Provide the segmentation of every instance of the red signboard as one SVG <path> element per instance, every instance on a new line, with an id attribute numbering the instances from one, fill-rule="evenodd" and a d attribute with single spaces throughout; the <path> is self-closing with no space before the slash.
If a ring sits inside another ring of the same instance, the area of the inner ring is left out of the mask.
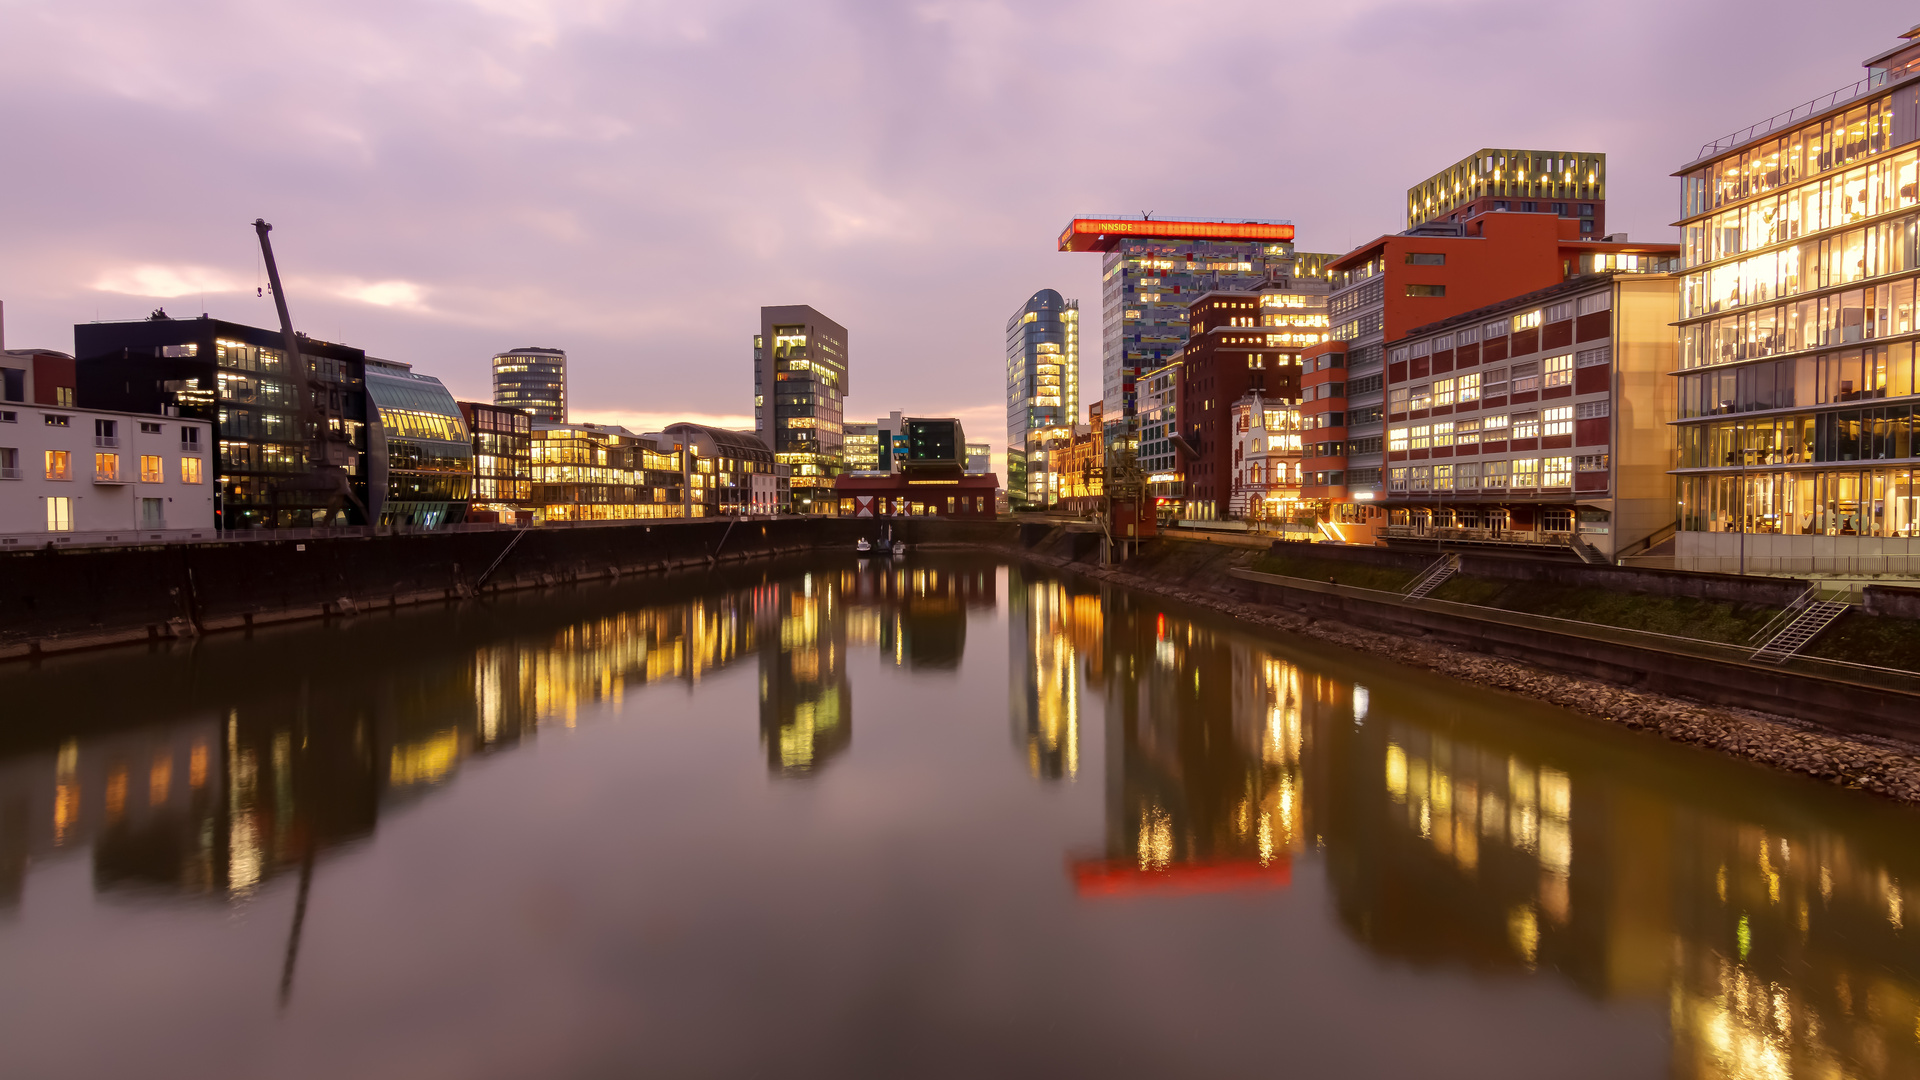
<path id="1" fill-rule="evenodd" d="M 1076 218 L 1059 237 L 1059 251 L 1085 251 L 1106 250 L 1123 238 L 1203 239 L 1233 241 L 1292 241 L 1296 235 L 1294 225 L 1285 223 L 1241 221 L 1144 220 Z"/>

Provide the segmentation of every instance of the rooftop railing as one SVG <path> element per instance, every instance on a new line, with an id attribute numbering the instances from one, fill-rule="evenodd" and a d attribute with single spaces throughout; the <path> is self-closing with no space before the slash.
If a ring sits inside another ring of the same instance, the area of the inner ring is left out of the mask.
<path id="1" fill-rule="evenodd" d="M 1920 57 L 1897 67 L 1874 72 L 1867 78 L 1796 107 L 1704 146 L 1694 161 L 1701 161 L 1860 97 L 1920 72 Z"/>

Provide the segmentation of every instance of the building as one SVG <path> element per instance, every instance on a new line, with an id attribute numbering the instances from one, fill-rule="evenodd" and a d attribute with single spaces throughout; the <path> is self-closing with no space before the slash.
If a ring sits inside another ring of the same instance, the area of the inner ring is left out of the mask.
<path id="1" fill-rule="evenodd" d="M 1183 477 L 1178 449 L 1179 393 L 1182 382 L 1182 365 L 1177 359 L 1143 374 L 1138 382 L 1139 448 L 1137 454 L 1138 465 L 1145 479 L 1147 496 L 1161 515 L 1178 513 L 1184 497 Z"/>
<path id="2" fill-rule="evenodd" d="M 472 438 L 473 479 L 467 521 L 532 522 L 531 497 L 532 493 L 531 444 L 531 416 L 522 410 L 482 403 L 464 402 L 458 403 Z"/>
<path id="3" fill-rule="evenodd" d="M 1605 235 L 1606 158 L 1603 153 L 1484 148 L 1408 189 L 1406 228 L 1437 221 L 1460 222 L 1491 211 L 1545 213 L 1578 221 L 1577 236 L 1595 240 Z"/>
<path id="4" fill-rule="evenodd" d="M 925 516 L 991 518 L 998 513 L 995 496 L 999 480 L 992 472 L 976 473 L 966 470 L 964 426 L 955 418 L 906 418 L 904 423 L 909 448 L 899 473 L 884 475 L 841 474 L 836 480 L 837 511 L 843 516 L 862 517 Z"/>
<path id="5" fill-rule="evenodd" d="M 1583 202 L 1565 217 L 1549 202 L 1529 213 L 1508 198 L 1467 201 L 1447 213 L 1452 220 L 1423 222 L 1404 232 L 1375 238 L 1330 263 L 1332 288 L 1328 303 L 1332 339 L 1346 345 L 1345 396 L 1330 410 L 1341 414 L 1348 444 L 1343 454 L 1324 455 L 1316 471 L 1342 474 L 1343 484 L 1323 486 L 1329 501 L 1369 503 L 1384 496 L 1384 460 L 1378 441 L 1384 433 L 1384 409 L 1390 374 L 1384 361 L 1385 348 L 1420 327 L 1557 284 L 1596 267 L 1670 269 L 1672 245 L 1628 243 L 1619 235 L 1587 240 L 1581 230 Z M 1604 206 L 1596 200 L 1593 220 L 1604 220 Z"/>
<path id="6" fill-rule="evenodd" d="M 808 305 L 762 307 L 760 332 L 754 340 L 756 434 L 790 470 L 794 513 L 831 512 L 833 479 L 844 467 L 844 397 L 850 391 L 847 330 Z"/>
<path id="7" fill-rule="evenodd" d="M 1014 450 L 1020 451 L 1021 477 L 1017 487 L 1010 473 L 1009 492 L 1016 504 L 1045 505 L 1046 477 L 1033 466 L 1044 459 L 1034 451 L 1049 429 L 1072 426 L 1079 413 L 1079 370 L 1078 301 L 1063 299 L 1056 290 L 1042 288 L 1011 315 L 1006 323 L 1007 436 L 1010 470 Z"/>
<path id="8" fill-rule="evenodd" d="M 1388 347 L 1392 386 L 1387 407 L 1387 538 L 1445 539 L 1454 544 L 1571 547 L 1587 561 L 1610 561 L 1645 547 L 1674 523 L 1669 426 L 1674 418 L 1675 343 L 1669 326 L 1678 283 L 1667 273 L 1605 272 L 1578 276 L 1558 285 L 1433 324 Z"/>
<path id="9" fill-rule="evenodd" d="M 1047 456 L 1047 506 L 1068 513 L 1089 515 L 1103 508 L 1105 489 L 1105 430 L 1102 402 L 1088 404 L 1088 423 L 1074 426 L 1065 438 L 1051 437 L 1045 445 Z"/>
<path id="10" fill-rule="evenodd" d="M 1128 219 L 1110 216 L 1074 218 L 1059 237 L 1058 250 L 1103 253 L 1102 338 L 1102 404 L 1107 424 L 1125 427 L 1137 413 L 1137 381 L 1144 372 L 1163 366 L 1186 346 L 1189 334 L 1188 309 L 1193 299 L 1207 292 L 1249 289 L 1269 281 L 1322 277 L 1328 256 L 1293 252 L 1294 225 L 1281 220 Z M 1138 450 L 1129 441 L 1112 449 Z"/>
<path id="11" fill-rule="evenodd" d="M 47 350 L 0 351 L 0 548 L 57 544 L 116 543 L 211 539 L 216 535 L 210 428 L 207 422 L 164 415 L 76 408 L 73 358 Z"/>
<path id="12" fill-rule="evenodd" d="M 364 363 L 371 422 L 368 426 L 369 514 L 377 524 L 398 528 L 433 529 L 464 522 L 475 474 L 473 438 L 461 408 L 438 379 L 413 372 L 408 364 L 368 357 Z"/>
<path id="13" fill-rule="evenodd" d="M 1915 223 L 1920 211 L 1920 26 L 1894 47 L 1865 61 L 1866 80 L 1710 144 L 1682 170 L 1682 272 L 1679 311 L 1677 466 L 1680 527 L 1674 549 L 1679 568 L 1728 572 L 1920 574 L 1920 491 L 1914 484 L 1914 371 Z"/>
<path id="14" fill-rule="evenodd" d="M 965 444 L 966 470 L 971 473 L 992 472 L 992 449 L 989 443 L 969 442 Z"/>
<path id="15" fill-rule="evenodd" d="M 1191 339 L 1179 355 L 1177 466 L 1183 489 L 1181 517 L 1199 520 L 1221 520 L 1243 516 L 1248 506 L 1235 500 L 1235 402 L 1258 390 L 1266 408 L 1277 408 L 1282 401 L 1296 413 L 1301 394 L 1300 353 L 1326 340 L 1326 284 L 1317 278 L 1281 277 L 1248 290 L 1210 292 L 1194 299 L 1190 311 Z"/>
<path id="16" fill-rule="evenodd" d="M 1304 350 L 1301 357 L 1301 399 L 1298 406 L 1302 437 L 1300 504 L 1328 526 L 1330 537 L 1347 543 L 1370 543 L 1374 537 L 1370 526 L 1385 523 L 1371 506 L 1372 491 L 1367 492 L 1368 500 L 1359 503 L 1344 500 L 1348 455 L 1380 454 L 1382 436 L 1372 435 L 1350 440 L 1347 422 L 1347 367 L 1349 343 L 1330 340 Z"/>
<path id="17" fill-rule="evenodd" d="M 1229 512 L 1233 518 L 1270 524 L 1293 522 L 1301 512 L 1302 464 L 1302 415 L 1298 398 L 1268 398 L 1262 389 L 1254 389 L 1231 405 L 1229 438 L 1232 444 L 1232 473 Z"/>
<path id="18" fill-rule="evenodd" d="M 302 364 L 287 361 L 283 333 L 205 317 L 175 320 L 158 313 L 148 320 L 80 324 L 75 327 L 77 397 L 93 408 L 172 416 L 204 422 L 210 429 L 209 463 L 214 471 L 217 522 L 222 530 L 303 527 L 339 522 L 335 512 L 344 512 L 346 524 L 365 524 L 370 470 L 366 459 L 368 410 L 363 350 L 301 336 Z M 328 454 L 339 454 L 352 498 L 310 465 L 318 424 L 326 425 Z"/>
<path id="19" fill-rule="evenodd" d="M 884 456 L 890 458 L 890 444 L 884 451 L 881 444 L 880 424 L 846 424 L 844 434 L 844 463 L 847 471 L 868 473 L 890 471 L 880 468 Z"/>
<path id="20" fill-rule="evenodd" d="M 769 515 L 785 512 L 790 497 L 785 467 L 777 463 L 771 450 L 756 435 L 689 423 L 669 425 L 656 440 L 661 448 L 681 453 L 685 471 L 684 498 L 688 517 L 712 516 Z"/>
<path id="21" fill-rule="evenodd" d="M 682 454 L 620 427 L 588 424 L 546 425 L 535 423 L 531 434 L 532 505 L 537 523 L 690 517 L 682 487 L 686 480 Z M 692 517 L 704 512 L 704 502 L 695 502 Z"/>
<path id="22" fill-rule="evenodd" d="M 493 358 L 493 404 L 526 412 L 537 422 L 551 424 L 566 424 L 568 416 L 567 381 L 567 354 L 561 349 L 527 347 L 496 354 Z"/>

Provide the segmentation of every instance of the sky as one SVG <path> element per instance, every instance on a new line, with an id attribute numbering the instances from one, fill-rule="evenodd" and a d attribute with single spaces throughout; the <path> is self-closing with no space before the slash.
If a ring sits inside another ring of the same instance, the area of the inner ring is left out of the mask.
<path id="1" fill-rule="evenodd" d="M 851 422 L 894 411 L 963 417 L 971 439 L 1004 442 L 1004 322 L 1037 288 L 1054 288 L 1083 304 L 1082 402 L 1099 397 L 1099 255 L 1058 253 L 1055 238 L 1074 214 L 1118 212 L 1291 219 L 1300 250 L 1338 252 L 1401 227 L 1404 189 L 1484 146 L 1607 152 L 1610 228 L 1638 239 L 1672 238 L 1680 168 L 1708 142 L 1863 77 L 1860 60 L 1893 45 L 1917 13 L 1887 0 L 1835 4 L 1626 0 L 1595 4 L 1253 0 L 1046 2 L 530 0 L 0 0 L 0 290 L 7 346 L 71 350 L 73 323 L 168 312 L 274 326 L 251 220 L 268 219 L 296 328 L 438 376 L 462 399 L 487 399 L 491 354 L 526 344 L 567 349 L 574 416 L 651 430 L 679 418 L 751 427 L 751 343 L 761 305 L 809 303 L 849 328 Z"/>

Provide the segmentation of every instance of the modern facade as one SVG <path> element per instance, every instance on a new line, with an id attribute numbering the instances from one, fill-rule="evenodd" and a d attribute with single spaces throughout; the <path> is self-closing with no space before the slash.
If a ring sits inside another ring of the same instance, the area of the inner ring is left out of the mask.
<path id="1" fill-rule="evenodd" d="M 494 404 L 527 412 L 537 423 L 564 424 L 568 418 L 567 375 L 567 354 L 561 349 L 526 347 L 495 354 L 492 360 Z"/>
<path id="2" fill-rule="evenodd" d="M 1102 336 L 1102 404 L 1107 423 L 1124 431 L 1137 412 L 1137 382 L 1143 373 L 1163 365 L 1183 350 L 1189 337 L 1188 309 L 1193 299 L 1207 292 L 1251 289 L 1264 282 L 1323 277 L 1329 256 L 1294 252 L 1294 225 L 1282 220 L 1129 219 L 1115 216 L 1075 218 L 1058 240 L 1058 250 L 1103 253 Z M 1110 449 L 1138 451 L 1131 436 L 1121 444 L 1110 443 Z"/>
<path id="3" fill-rule="evenodd" d="M 309 526 L 341 521 L 333 515 L 344 510 L 346 524 L 368 524 L 308 467 L 315 440 L 311 420 L 303 418 L 302 394 L 324 394 L 334 443 L 349 450 L 343 467 L 354 495 L 364 507 L 368 501 L 367 422 L 364 351 L 302 336 L 300 360 L 288 362 L 283 333 L 204 317 L 192 319 L 152 318 L 138 321 L 79 324 L 75 326 L 77 396 L 94 408 L 172 416 L 204 422 L 210 429 L 209 463 L 214 470 L 217 519 L 222 530 Z"/>
<path id="4" fill-rule="evenodd" d="M 997 512 L 995 496 L 999 479 L 991 472 L 975 473 L 967 469 L 964 427 L 958 419 L 906 417 L 903 424 L 909 449 L 898 473 L 882 475 L 840 475 L 835 482 L 838 514 L 854 517 L 931 516 L 972 518 L 993 517 Z"/>
<path id="5" fill-rule="evenodd" d="M 1920 574 L 1920 493 L 1914 472 L 1920 440 L 1913 437 L 1916 270 L 1920 265 L 1920 26 L 1894 47 L 1865 61 L 1866 79 L 1708 145 L 1682 170 L 1682 271 L 1679 310 L 1677 466 L 1680 527 L 1674 551 L 1680 568 L 1728 572 Z"/>
<path id="6" fill-rule="evenodd" d="M 784 511 L 789 498 L 785 468 L 776 462 L 773 452 L 756 435 L 690 423 L 678 423 L 668 426 L 656 439 L 660 449 L 681 453 L 685 472 L 684 495 L 687 516 L 771 515 Z"/>
<path id="7" fill-rule="evenodd" d="M 681 488 L 685 480 L 682 454 L 619 427 L 587 424 L 545 425 L 535 423 L 531 435 L 532 500 L 536 523 L 673 518 L 688 516 L 689 511 Z"/>
<path id="8" fill-rule="evenodd" d="M 1320 279 L 1285 276 L 1248 290 L 1210 292 L 1194 299 L 1190 308 L 1191 339 L 1179 355 L 1177 466 L 1183 488 L 1181 517 L 1212 521 L 1244 516 L 1251 507 L 1235 497 L 1235 403 L 1254 391 L 1260 392 L 1267 408 L 1290 407 L 1296 419 L 1301 392 L 1301 352 L 1326 340 L 1326 284 Z"/>
<path id="9" fill-rule="evenodd" d="M 982 473 L 992 471 L 992 449 L 990 444 L 979 442 L 969 442 L 965 444 L 966 470 L 970 473 Z"/>
<path id="10" fill-rule="evenodd" d="M 1406 195 L 1407 229 L 1432 221 L 1462 222 L 1486 212 L 1546 213 L 1579 222 L 1574 232 L 1582 239 L 1598 239 L 1605 235 L 1606 157 L 1596 152 L 1484 148 L 1410 188 Z"/>
<path id="11" fill-rule="evenodd" d="M 1033 467 L 1041 459 L 1032 452 L 1050 428 L 1071 427 L 1079 413 L 1079 374 L 1078 301 L 1064 299 L 1056 290 L 1042 289 L 1031 296 L 1006 322 L 1007 446 L 1021 450 L 1024 481 L 1016 491 L 1010 484 L 1009 495 L 1022 503 L 1038 503 L 1047 487 L 1044 472 Z"/>
<path id="12" fill-rule="evenodd" d="M 1266 523 L 1290 523 L 1301 513 L 1302 461 L 1302 417 L 1299 398 L 1268 397 L 1264 391 L 1256 388 L 1232 404 L 1229 417 L 1232 448 L 1232 493 L 1228 510 L 1233 518 Z"/>
<path id="13" fill-rule="evenodd" d="M 408 364 L 368 357 L 364 364 L 371 422 L 368 426 L 369 514 L 378 525 L 408 529 L 433 529 L 464 522 L 474 480 L 474 442 L 462 410 L 438 379 L 413 372 Z"/>
<path id="14" fill-rule="evenodd" d="M 1136 458 L 1146 484 L 1146 494 L 1160 514 L 1178 513 L 1185 492 L 1178 448 L 1179 426 L 1179 393 L 1182 383 L 1182 365 L 1177 359 L 1143 374 L 1138 384 L 1139 447 Z"/>
<path id="15" fill-rule="evenodd" d="M 844 397 L 850 391 L 848 337 L 846 329 L 808 305 L 762 307 L 760 333 L 754 338 L 754 370 L 755 434 L 775 452 L 776 460 L 790 469 L 794 513 L 831 512 L 833 477 L 844 469 Z"/>
<path id="16" fill-rule="evenodd" d="M 1675 522 L 1668 428 L 1674 418 L 1675 342 L 1669 326 L 1678 284 L 1670 274 L 1614 272 L 1587 275 L 1423 328 L 1388 349 L 1387 462 L 1386 537 L 1442 538 L 1454 544 L 1540 545 L 1571 548 L 1589 561 L 1608 561 L 1643 549 Z"/>
<path id="17" fill-rule="evenodd" d="M 1346 344 L 1344 395 L 1340 409 L 1349 446 L 1315 470 L 1341 474 L 1341 483 L 1325 485 L 1327 496 L 1336 501 L 1370 503 L 1384 496 L 1384 461 L 1380 449 L 1388 383 L 1385 348 L 1422 326 L 1555 285 L 1593 269 L 1664 270 L 1672 268 L 1672 244 L 1631 244 L 1620 238 L 1582 239 L 1580 213 L 1563 216 L 1549 208 L 1532 211 L 1498 208 L 1499 200 L 1477 199 L 1447 213 L 1461 220 L 1426 221 L 1403 233 L 1376 238 L 1333 261 L 1328 309 L 1332 340 Z"/>
<path id="18" fill-rule="evenodd" d="M 458 403 L 472 438 L 473 476 L 468 521 L 531 522 L 532 477 L 531 460 L 531 417 L 522 410 L 482 403 L 464 402 Z"/>
<path id="19" fill-rule="evenodd" d="M 880 424 L 849 423 L 845 425 L 844 438 L 844 462 L 846 470 L 852 472 L 877 472 L 890 471 L 880 467 L 884 456 L 892 456 L 882 449 Z"/>

